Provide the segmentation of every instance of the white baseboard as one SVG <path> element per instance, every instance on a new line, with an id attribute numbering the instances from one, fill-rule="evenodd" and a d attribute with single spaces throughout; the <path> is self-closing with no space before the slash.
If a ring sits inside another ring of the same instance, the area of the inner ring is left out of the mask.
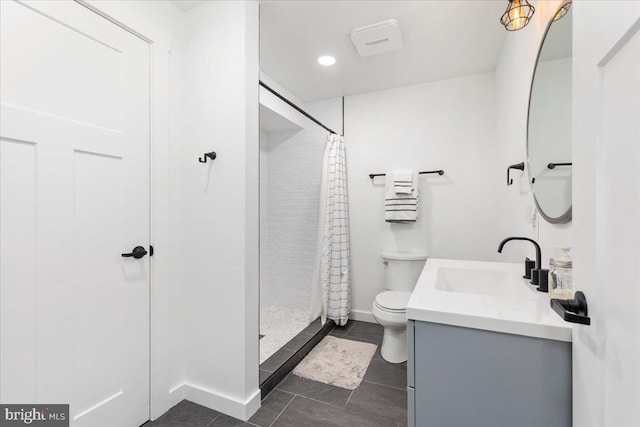
<path id="1" fill-rule="evenodd" d="M 166 412 L 184 400 L 184 383 L 173 387 L 169 391 L 169 395 L 167 401 L 168 408 L 163 408 L 166 410 L 162 413 Z M 160 417 L 161 413 L 156 419 Z"/>
<path id="2" fill-rule="evenodd" d="M 377 323 L 374 318 L 371 312 L 370 311 L 356 310 L 351 310 L 350 315 L 350 319 L 358 321 L 360 321 L 372 323 Z"/>
<path id="3" fill-rule="evenodd" d="M 167 394 L 158 395 L 151 399 L 151 404 L 150 419 L 155 421 L 184 399 L 184 389 L 183 384 L 179 384 L 179 385 L 172 387 Z"/>
<path id="4" fill-rule="evenodd" d="M 261 392 L 259 388 L 244 402 L 226 395 L 221 394 L 193 384 L 185 383 L 171 390 L 170 393 L 206 407 L 241 420 L 246 421 L 260 408 L 261 402 Z"/>

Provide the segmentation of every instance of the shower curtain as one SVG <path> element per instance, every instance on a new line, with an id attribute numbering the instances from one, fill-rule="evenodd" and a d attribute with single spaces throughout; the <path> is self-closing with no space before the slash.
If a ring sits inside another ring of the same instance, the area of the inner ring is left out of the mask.
<path id="1" fill-rule="evenodd" d="M 350 279 L 348 203 L 345 148 L 343 136 L 330 134 L 327 139 L 323 164 L 320 198 L 319 221 L 316 257 L 312 287 L 311 315 L 314 320 L 319 314 L 323 325 L 329 319 L 334 320 L 337 325 L 343 326 L 347 323 L 351 307 L 350 290 Z"/>

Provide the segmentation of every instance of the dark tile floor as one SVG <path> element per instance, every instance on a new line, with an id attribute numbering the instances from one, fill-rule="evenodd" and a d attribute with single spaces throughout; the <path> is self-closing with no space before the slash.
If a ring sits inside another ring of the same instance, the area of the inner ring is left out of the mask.
<path id="1" fill-rule="evenodd" d="M 406 364 L 390 364 L 382 359 L 379 348 L 382 338 L 382 329 L 379 325 L 363 322 L 351 321 L 344 327 L 336 327 L 329 335 L 348 339 L 376 343 L 378 347 L 360 386 L 352 391 L 305 379 L 290 374 L 263 400 L 261 408 L 248 422 L 241 421 L 185 400 L 177 405 L 157 420 L 148 423 L 143 427 L 238 427 L 242 426 L 275 427 L 341 427 L 345 426 L 370 427 L 399 427 L 407 425 Z"/>
<path id="2" fill-rule="evenodd" d="M 263 399 L 284 379 L 326 335 L 335 328 L 334 322 L 328 322 L 323 326 L 318 318 L 276 352 L 260 365 L 259 376 L 261 395 Z"/>

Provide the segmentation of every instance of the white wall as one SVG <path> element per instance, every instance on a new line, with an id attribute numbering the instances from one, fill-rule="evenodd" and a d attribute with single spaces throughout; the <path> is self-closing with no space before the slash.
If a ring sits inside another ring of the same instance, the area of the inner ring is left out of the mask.
<path id="1" fill-rule="evenodd" d="M 496 159 L 495 82 L 493 72 L 471 76 L 349 97 L 345 98 L 345 136 L 350 206 L 353 318 L 370 320 L 370 310 L 376 294 L 384 290 L 381 252 L 386 251 L 404 251 L 427 252 L 430 257 L 478 260 L 499 260 L 496 249 L 500 239 L 497 221 L 497 192 L 504 187 L 504 171 Z M 383 173 L 395 169 L 444 170 L 446 175 L 424 175 L 420 177 L 421 197 L 419 219 L 415 224 L 392 224 L 384 222 L 384 178 L 368 178 L 369 173 Z"/>
<path id="2" fill-rule="evenodd" d="M 241 419 L 247 419 L 260 406 L 260 392 L 258 386 L 258 199 L 258 7 L 257 2 L 218 1 L 206 3 L 187 12 L 185 21 L 186 37 L 184 101 L 186 134 L 182 154 L 182 207 L 184 237 L 182 259 L 184 267 L 183 286 L 185 308 L 184 331 L 186 374 L 185 382 L 179 391 L 188 399 Z M 197 158 L 207 151 L 216 151 L 218 158 L 205 164 L 198 163 Z"/>
<path id="3" fill-rule="evenodd" d="M 342 128 L 343 124 L 342 115 L 342 98 L 332 98 L 330 99 L 316 101 L 308 103 L 304 106 L 305 111 L 306 111 L 326 126 L 336 132 L 342 135 Z"/>
<path id="4" fill-rule="evenodd" d="M 265 298 L 264 279 L 268 273 L 269 269 L 269 255 L 268 251 L 269 245 L 269 233 L 268 229 L 269 223 L 268 195 L 269 183 L 269 162 L 268 153 L 269 155 L 268 133 L 260 130 L 259 137 L 259 145 L 260 149 L 259 160 L 259 190 L 260 194 L 259 199 L 259 225 L 260 229 L 259 236 L 259 248 L 260 252 L 259 259 L 260 276 L 259 280 L 260 294 L 260 308 L 265 306 Z"/>
<path id="5" fill-rule="evenodd" d="M 527 27 L 519 31 L 508 33 L 496 71 L 497 105 L 497 124 L 498 128 L 496 153 L 499 168 L 504 175 L 508 166 L 526 160 L 527 117 L 530 86 L 538 50 L 551 15 L 561 2 L 556 0 L 530 2 L 537 9 Z M 533 238 L 539 242 L 542 248 L 543 265 L 548 265 L 548 260 L 559 252 L 557 247 L 571 245 L 571 224 L 553 225 L 540 218 L 536 221 L 537 227 L 532 227 L 530 214 L 534 209 L 534 204 L 530 191 L 526 173 L 511 171 L 514 178 L 514 185 L 507 187 L 505 183 L 496 188 L 498 199 L 496 214 L 500 219 L 499 235 L 503 237 L 514 236 L 523 236 Z M 531 258 L 535 255 L 531 244 L 524 242 L 511 242 L 504 250 L 501 259 L 505 261 L 520 262 L 527 256 Z"/>

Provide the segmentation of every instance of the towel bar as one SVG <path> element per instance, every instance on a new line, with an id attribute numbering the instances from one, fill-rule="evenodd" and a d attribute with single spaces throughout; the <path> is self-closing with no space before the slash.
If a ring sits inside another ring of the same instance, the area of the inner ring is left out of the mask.
<path id="1" fill-rule="evenodd" d="M 444 174 L 444 170 L 435 170 L 433 171 L 420 171 L 419 174 L 435 174 L 442 175 Z M 369 178 L 372 179 L 375 177 L 381 176 L 385 176 L 387 174 L 383 173 L 380 173 L 382 174 L 369 174 Z"/>
<path id="2" fill-rule="evenodd" d="M 572 162 L 564 163 L 552 163 L 554 162 L 550 163 L 547 166 L 548 169 L 553 169 L 557 166 L 572 166 Z"/>

